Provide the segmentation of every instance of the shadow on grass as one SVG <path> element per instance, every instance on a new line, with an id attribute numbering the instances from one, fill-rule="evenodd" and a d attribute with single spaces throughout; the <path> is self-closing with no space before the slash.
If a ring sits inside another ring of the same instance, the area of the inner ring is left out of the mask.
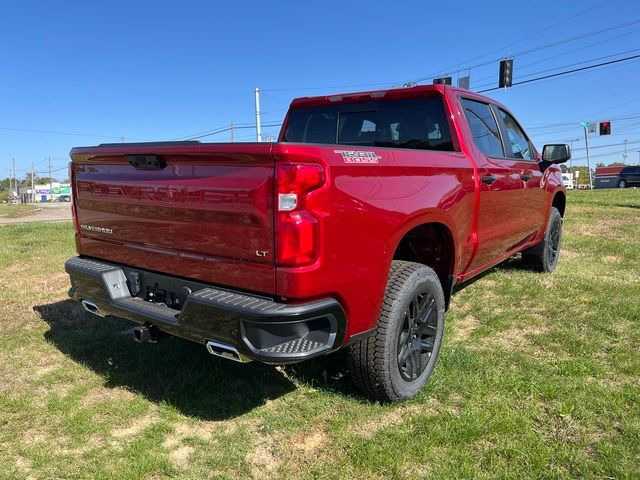
<path id="1" fill-rule="evenodd" d="M 143 395 L 151 401 L 167 403 L 186 415 L 208 420 L 220 420 L 236 417 L 296 389 L 296 383 L 337 393 L 353 394 L 345 374 L 346 364 L 340 353 L 280 369 L 255 362 L 242 364 L 212 357 L 202 345 L 169 336 L 154 344 L 138 344 L 133 341 L 133 323 L 115 317 L 101 318 L 85 312 L 76 302 L 66 300 L 51 304 L 35 306 L 34 309 L 51 328 L 44 336 L 66 355 L 104 377 L 106 387 L 124 387 Z"/>
<path id="2" fill-rule="evenodd" d="M 472 285 L 486 276 L 498 271 L 530 271 L 523 263 L 519 254 L 506 260 L 501 263 L 482 272 L 468 280 L 460 284 L 454 286 L 453 294 L 454 294 Z"/>

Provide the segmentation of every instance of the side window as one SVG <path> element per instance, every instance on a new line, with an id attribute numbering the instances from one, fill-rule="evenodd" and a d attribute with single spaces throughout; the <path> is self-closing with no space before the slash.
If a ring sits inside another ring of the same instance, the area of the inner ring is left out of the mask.
<path id="1" fill-rule="evenodd" d="M 498 109 L 500 117 L 504 123 L 509 142 L 511 146 L 512 153 L 509 157 L 518 159 L 531 160 L 531 152 L 529 143 L 524 133 L 512 116 L 500 109 Z"/>
<path id="2" fill-rule="evenodd" d="M 467 99 L 462 99 L 461 102 L 464 109 L 464 112 L 476 145 L 485 155 L 492 157 L 503 157 L 505 156 L 497 125 L 490 109 L 489 105 L 479 102 Z"/>

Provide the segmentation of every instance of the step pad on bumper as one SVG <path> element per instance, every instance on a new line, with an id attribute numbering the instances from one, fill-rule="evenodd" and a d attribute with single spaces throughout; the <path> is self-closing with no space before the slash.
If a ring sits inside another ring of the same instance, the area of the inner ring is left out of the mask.
<path id="1" fill-rule="evenodd" d="M 135 275 L 144 286 L 147 281 L 175 286 L 181 282 L 179 278 L 75 256 L 66 262 L 65 267 L 71 278 L 70 298 L 94 305 L 101 316 L 114 315 L 142 324 L 151 324 L 168 333 L 204 344 L 211 341 L 232 346 L 241 354 L 254 359 L 273 364 L 291 363 L 327 353 L 340 347 L 346 331 L 346 317 L 339 303 L 334 299 L 324 299 L 302 304 L 283 304 L 267 298 L 240 292 L 225 290 L 193 282 L 183 281 L 194 291 L 187 295 L 180 310 L 132 296 L 126 280 Z"/>

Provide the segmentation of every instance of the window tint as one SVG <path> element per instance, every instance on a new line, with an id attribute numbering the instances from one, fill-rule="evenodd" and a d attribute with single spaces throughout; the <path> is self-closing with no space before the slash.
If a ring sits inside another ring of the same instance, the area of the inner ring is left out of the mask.
<path id="1" fill-rule="evenodd" d="M 292 110 L 289 115 L 289 119 L 287 125 L 286 136 L 298 140 L 288 140 L 311 143 L 335 143 L 336 127 L 336 113 L 335 109 L 323 107 L 319 108 L 296 110 Z"/>
<path id="2" fill-rule="evenodd" d="M 486 155 L 492 157 L 504 157 L 504 152 L 497 125 L 490 109 L 489 105 L 475 101 L 462 98 L 461 102 L 463 106 L 466 118 L 475 141 L 476 146 Z"/>
<path id="3" fill-rule="evenodd" d="M 529 143 L 524 133 L 512 116 L 500 109 L 499 110 L 499 114 L 505 126 L 507 135 L 511 146 L 512 153 L 509 157 L 518 159 L 531 160 L 531 152 Z"/>
<path id="4" fill-rule="evenodd" d="M 439 150 L 453 150 L 451 136 L 441 97 L 430 97 L 421 99 L 376 102 L 356 104 L 344 104 L 327 107 L 313 107 L 294 110 L 290 113 L 284 140 L 290 142 L 323 143 L 335 143 L 339 144 Z"/>

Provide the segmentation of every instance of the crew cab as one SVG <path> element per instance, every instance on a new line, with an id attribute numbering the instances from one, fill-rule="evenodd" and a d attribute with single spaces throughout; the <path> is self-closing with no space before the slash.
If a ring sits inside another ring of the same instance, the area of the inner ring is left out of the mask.
<path id="1" fill-rule="evenodd" d="M 161 331 L 203 344 L 212 355 L 242 362 L 253 360 L 274 364 L 287 364 L 320 356 L 345 348 L 353 382 L 366 393 L 386 402 L 406 399 L 418 393 L 431 375 L 442 343 L 445 313 L 454 287 L 520 252 L 526 265 L 537 271 L 552 272 L 558 263 L 565 200 L 563 181 L 558 165 L 571 156 L 567 145 L 545 145 L 541 156 L 511 112 L 504 105 L 472 92 L 441 84 L 389 90 L 294 99 L 276 143 L 201 143 L 197 141 L 99 145 L 72 149 L 70 171 L 77 255 L 65 263 L 72 284 L 68 294 L 92 313 L 103 316 L 114 315 L 136 322 L 135 337 L 138 342 L 155 341 Z"/>

